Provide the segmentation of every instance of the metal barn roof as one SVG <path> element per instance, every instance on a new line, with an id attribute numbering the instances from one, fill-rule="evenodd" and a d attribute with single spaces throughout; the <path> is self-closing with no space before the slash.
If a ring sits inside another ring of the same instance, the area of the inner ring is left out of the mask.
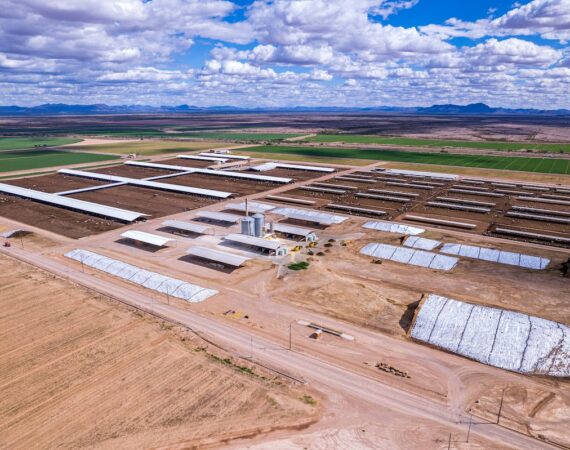
<path id="1" fill-rule="evenodd" d="M 210 260 L 219 262 L 224 264 L 233 266 L 238 267 L 250 259 L 246 257 L 204 247 L 191 247 L 187 252 L 187 254 Z"/>
<path id="2" fill-rule="evenodd" d="M 196 217 L 226 222 L 235 223 L 244 218 L 242 216 L 226 213 L 211 211 L 200 211 L 196 213 Z"/>
<path id="3" fill-rule="evenodd" d="M 200 195 L 217 198 L 227 198 L 232 195 L 231 193 L 222 191 L 213 190 L 177 185 L 152 181 L 129 178 L 91 172 L 66 169 L 62 169 L 57 172 L 63 174 L 76 176 L 103 180 L 113 182 L 123 182 L 131 185 L 145 187 L 153 189 L 165 190 L 182 193 Z"/>
<path id="4" fill-rule="evenodd" d="M 145 232 L 134 230 L 129 230 L 122 233 L 121 237 L 161 247 L 166 245 L 171 242 L 175 241 L 174 239 L 168 238 L 153 234 Z"/>
<path id="5" fill-rule="evenodd" d="M 276 250 L 282 246 L 279 242 L 261 238 L 240 234 L 229 234 L 223 239 L 230 241 L 244 244 L 267 249 L 272 250 Z"/>
<path id="6" fill-rule="evenodd" d="M 431 172 L 421 171 L 417 171 L 397 169 L 386 169 L 385 173 L 397 174 L 413 176 L 424 177 L 438 178 L 443 179 L 455 180 L 459 180 L 461 178 L 457 175 L 452 175 L 444 173 Z"/>
<path id="7" fill-rule="evenodd" d="M 10 185 L 0 183 L 0 192 L 2 192 L 33 200 L 79 211 L 128 222 L 132 222 L 142 217 L 146 217 L 149 215 L 141 213 L 122 209 L 85 201 L 56 195 Z"/>
<path id="8" fill-rule="evenodd" d="M 248 208 L 249 212 L 256 213 L 264 213 L 276 208 L 276 206 L 268 204 L 249 201 L 248 204 Z M 246 205 L 244 201 L 240 203 L 232 203 L 225 205 L 224 209 L 229 210 L 242 211 L 246 211 Z"/>
<path id="9" fill-rule="evenodd" d="M 161 223 L 163 226 L 191 232 L 199 234 L 208 234 L 211 230 L 211 228 L 206 226 L 186 222 L 177 220 L 167 220 Z"/>
<path id="10" fill-rule="evenodd" d="M 283 215 L 289 218 L 294 219 L 308 221 L 318 223 L 324 225 L 329 225 L 341 223 L 347 219 L 347 217 L 338 215 L 331 214 L 313 210 L 308 210 L 284 207 L 274 209 L 272 213 Z"/>
<path id="11" fill-rule="evenodd" d="M 176 158 L 184 159 L 197 160 L 205 161 L 222 162 L 226 162 L 228 158 L 218 157 L 203 156 L 195 155 L 177 155 Z"/>
<path id="12" fill-rule="evenodd" d="M 210 175 L 215 175 L 246 179 L 258 181 L 266 181 L 286 184 L 292 181 L 292 178 L 277 177 L 258 175 L 244 173 L 233 171 L 229 171 L 209 169 L 190 168 L 182 166 L 160 164 L 135 161 L 128 161 L 124 163 L 128 165 L 153 168 L 169 170 L 175 170 L 190 173 L 198 173 Z"/>
<path id="13" fill-rule="evenodd" d="M 247 160 L 252 159 L 248 156 L 243 156 L 228 154 L 223 154 L 223 158 L 229 159 L 242 160 Z M 203 152 L 198 154 L 201 156 L 210 156 L 215 157 L 220 155 L 220 154 Z"/>
<path id="14" fill-rule="evenodd" d="M 327 167 L 313 166 L 301 165 L 282 163 L 274 163 L 277 168 L 293 169 L 300 170 L 310 171 L 321 172 L 331 173 L 335 171 L 335 169 Z"/>
<path id="15" fill-rule="evenodd" d="M 273 229 L 279 232 L 293 235 L 306 237 L 314 233 L 314 230 L 307 228 L 295 226 L 277 222 L 273 224 Z"/>

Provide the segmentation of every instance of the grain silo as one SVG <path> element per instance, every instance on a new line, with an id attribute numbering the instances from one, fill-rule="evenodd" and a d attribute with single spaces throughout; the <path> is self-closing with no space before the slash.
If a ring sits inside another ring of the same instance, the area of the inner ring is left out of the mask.
<path id="1" fill-rule="evenodd" d="M 253 214 L 254 226 L 254 236 L 257 237 L 263 237 L 264 233 L 265 220 L 265 216 L 262 214 L 258 213 L 254 215 Z"/>
<path id="2" fill-rule="evenodd" d="M 255 228 L 254 224 L 255 222 L 253 218 L 251 217 L 244 217 L 241 221 L 241 234 L 249 236 L 255 236 Z"/>

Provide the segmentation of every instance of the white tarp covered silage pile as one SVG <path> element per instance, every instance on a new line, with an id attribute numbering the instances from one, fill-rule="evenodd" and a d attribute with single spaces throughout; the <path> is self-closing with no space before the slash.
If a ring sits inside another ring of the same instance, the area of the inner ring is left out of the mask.
<path id="1" fill-rule="evenodd" d="M 446 243 L 441 249 L 442 253 L 450 254 L 509 265 L 538 270 L 544 270 L 551 261 L 547 258 L 540 257 L 488 248 L 480 247 L 469 245 Z"/>
<path id="2" fill-rule="evenodd" d="M 407 247 L 420 249 L 425 250 L 432 250 L 441 245 L 441 242 L 436 240 L 428 239 L 415 236 L 410 236 L 404 241 L 403 245 Z"/>
<path id="3" fill-rule="evenodd" d="M 409 235 L 418 235 L 423 233 L 426 229 L 411 226 L 403 224 L 387 222 L 368 222 L 362 226 L 364 228 L 392 233 L 402 234 Z"/>
<path id="4" fill-rule="evenodd" d="M 457 258 L 421 250 L 378 243 L 370 243 L 361 249 L 360 253 L 377 258 L 407 264 L 428 268 L 447 271 L 453 269 L 458 262 Z"/>
<path id="5" fill-rule="evenodd" d="M 413 338 L 492 366 L 516 372 L 565 377 L 570 377 L 570 327 L 559 323 L 520 313 L 467 303 L 435 295 L 429 295 L 418 313 L 411 332 Z"/>
<path id="6" fill-rule="evenodd" d="M 201 302 L 218 293 L 217 291 L 205 288 L 153 272 L 104 256 L 85 250 L 79 249 L 75 249 L 65 254 L 66 257 L 81 262 L 85 265 L 94 268 L 155 291 L 193 303 Z"/>

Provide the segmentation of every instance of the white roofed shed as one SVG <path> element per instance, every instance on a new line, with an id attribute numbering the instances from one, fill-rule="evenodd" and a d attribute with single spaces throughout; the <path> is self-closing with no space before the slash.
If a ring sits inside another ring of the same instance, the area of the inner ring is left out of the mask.
<path id="1" fill-rule="evenodd" d="M 287 253 L 287 249 L 281 246 L 281 244 L 277 241 L 261 238 L 240 234 L 228 234 L 224 239 L 228 241 L 245 245 L 258 248 L 270 253 L 274 253 L 278 255 L 282 255 Z"/>
<path id="2" fill-rule="evenodd" d="M 238 267 L 242 266 L 245 262 L 249 260 L 250 258 L 221 251 L 204 247 L 191 247 L 187 252 L 189 255 L 221 263 L 225 265 L 233 266 Z"/>
<path id="3" fill-rule="evenodd" d="M 132 240 L 159 247 L 164 247 L 176 240 L 169 238 L 149 233 L 136 230 L 129 230 L 122 233 L 121 237 Z"/>
<path id="4" fill-rule="evenodd" d="M 131 222 L 149 216 L 146 214 L 108 206 L 90 202 L 29 189 L 0 183 L 0 192 L 40 202 L 81 212 L 114 219 L 125 222 Z"/>

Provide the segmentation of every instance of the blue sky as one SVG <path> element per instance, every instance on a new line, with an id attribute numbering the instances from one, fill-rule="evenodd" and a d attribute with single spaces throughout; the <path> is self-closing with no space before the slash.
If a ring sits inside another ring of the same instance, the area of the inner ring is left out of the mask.
<path id="1" fill-rule="evenodd" d="M 175 104 L 257 106 L 376 106 L 380 105 L 421 106 L 437 103 L 458 103 L 485 102 L 496 107 L 570 108 L 570 0 L 495 1 L 403 0 L 154 0 L 150 1 L 132 0 L 4 0 L 0 23 L 0 104 L 30 105 L 46 102 L 171 105 Z"/>

